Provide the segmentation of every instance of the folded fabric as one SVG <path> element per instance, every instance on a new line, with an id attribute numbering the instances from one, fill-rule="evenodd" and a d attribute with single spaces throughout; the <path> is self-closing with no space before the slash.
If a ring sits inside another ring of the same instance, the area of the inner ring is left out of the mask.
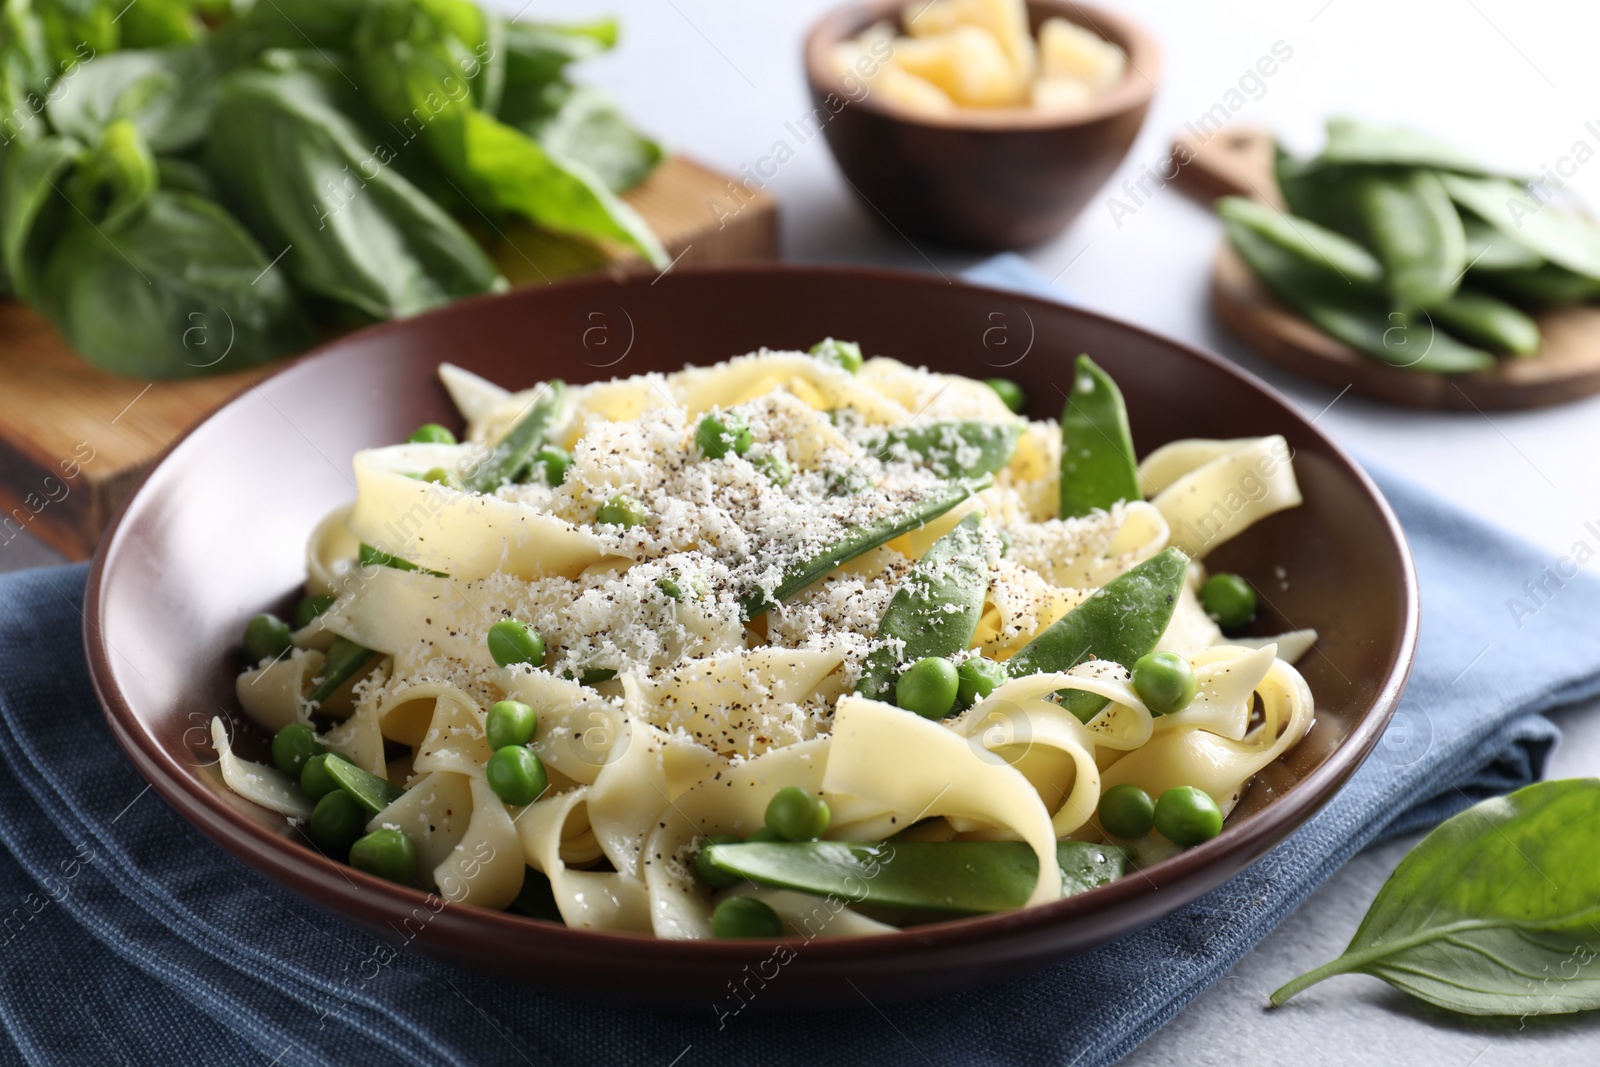
<path id="1" fill-rule="evenodd" d="M 205 839 L 148 790 L 110 735 L 89 686 L 81 643 L 83 566 L 53 568 L 0 576 L 0 879 L 0 1021 L 9 1033 L 9 1058 L 34 1063 L 485 1063 L 812 1064 L 898 1062 L 941 1064 L 1106 1064 L 1121 1057 L 1222 974 L 1354 852 L 1387 835 L 1431 823 L 1484 796 L 1515 788 L 1538 776 L 1558 734 L 1538 713 L 1600 692 L 1600 580 L 1573 577 L 1529 613 L 1509 611 L 1505 600 L 1541 574 L 1546 557 L 1395 478 L 1379 479 L 1408 533 L 1419 570 L 1423 607 L 1420 652 L 1395 725 L 1370 760 L 1316 817 L 1248 870 L 1189 906 L 1117 942 L 1008 984 L 928 1002 L 807 1017 L 718 1017 L 628 1011 L 569 1000 L 479 976 L 392 948 L 267 882 Z"/>

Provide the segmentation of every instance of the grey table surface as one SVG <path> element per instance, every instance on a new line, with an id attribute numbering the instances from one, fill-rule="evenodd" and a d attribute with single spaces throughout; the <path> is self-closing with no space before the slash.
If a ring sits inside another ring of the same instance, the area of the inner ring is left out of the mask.
<path id="1" fill-rule="evenodd" d="M 1165 45 L 1160 93 L 1140 139 L 1100 198 L 1059 238 L 1023 253 L 1077 301 L 1223 354 L 1265 378 L 1363 459 L 1395 469 L 1545 549 L 1553 562 L 1594 537 L 1584 523 L 1600 519 L 1600 398 L 1538 412 L 1433 414 L 1392 409 L 1294 379 L 1245 352 L 1213 323 L 1204 297 L 1218 230 L 1207 213 L 1172 188 L 1131 187 L 1148 170 L 1159 170 L 1174 134 L 1209 113 L 1270 126 L 1293 146 L 1316 148 L 1322 116 L 1340 111 L 1423 126 L 1513 170 L 1551 170 L 1594 203 L 1600 197 L 1600 71 L 1591 47 L 1600 36 L 1600 6 L 1551 0 L 1370 0 L 1123 0 L 1116 5 L 1152 28 Z M 841 179 L 820 137 L 801 142 L 787 125 L 808 113 L 797 45 L 806 27 L 830 0 L 611 0 L 493 1 L 508 13 L 543 19 L 618 13 L 626 31 L 618 51 L 585 67 L 585 78 L 611 90 L 643 125 L 683 152 L 762 183 L 782 203 L 784 256 L 797 260 L 874 263 L 953 273 L 975 258 L 915 245 L 879 225 Z M 1125 1061 L 1146 1066 L 1292 1062 L 1305 1064 L 1470 1065 L 1595 1062 L 1600 1017 L 1558 1017 L 1519 1024 L 1456 1019 L 1412 1003 L 1375 980 L 1359 977 L 1328 982 L 1279 1012 L 1265 1009 L 1265 995 L 1283 981 L 1336 955 L 1413 838 L 1371 849 L 1353 860 L 1224 977 Z M 1555 714 L 1566 735 L 1550 769 L 1553 777 L 1591 774 L 1600 768 L 1600 720 L 1584 705 Z M 0 548 L 0 571 L 54 562 L 55 554 L 24 536 Z M 1280 40 L 1293 51 L 1271 79 L 1249 80 L 1254 62 Z M 1503 600 L 1482 605 L 1514 624 Z"/>

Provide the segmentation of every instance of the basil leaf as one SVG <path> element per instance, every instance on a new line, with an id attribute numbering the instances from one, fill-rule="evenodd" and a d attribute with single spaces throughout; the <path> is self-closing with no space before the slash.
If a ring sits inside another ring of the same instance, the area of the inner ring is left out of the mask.
<path id="1" fill-rule="evenodd" d="M 39 20 L 49 56 L 60 71 L 64 72 L 81 61 L 117 50 L 122 45 L 117 7 L 105 0 L 32 0 L 31 5 Z"/>
<path id="2" fill-rule="evenodd" d="M 86 218 L 113 228 L 134 213 L 156 189 L 158 182 L 158 167 L 148 145 L 130 120 L 117 120 L 101 131 L 98 144 L 80 156 L 66 191 L 69 199 Z"/>
<path id="3" fill-rule="evenodd" d="M 183 153 L 193 148 L 204 138 L 217 102 L 217 70 L 215 61 L 207 49 L 193 47 L 115 53 L 98 57 L 72 74 L 71 90 L 58 93 L 48 105 L 48 118 L 56 131 L 93 144 L 102 129 L 118 119 L 129 119 L 157 154 Z"/>
<path id="4" fill-rule="evenodd" d="M 122 226 L 99 227 L 74 213 L 51 251 L 39 283 L 39 307 L 58 325 L 69 344 L 91 362 L 117 374 L 162 378 L 188 377 L 251 366 L 304 348 L 312 338 L 287 282 L 247 232 L 217 204 L 189 194 L 157 191 Z"/>
<path id="5" fill-rule="evenodd" d="M 506 77 L 508 94 L 537 87 L 560 79 L 569 65 L 598 55 L 614 47 L 618 36 L 617 21 L 608 18 L 589 24 L 562 25 L 513 22 L 506 27 L 505 42 L 507 57 Z"/>
<path id="6" fill-rule="evenodd" d="M 586 166 L 614 192 L 622 192 L 642 181 L 661 161 L 665 153 L 660 144 L 636 131 L 612 98 L 596 88 L 552 81 L 538 96 L 520 100 L 521 118 L 512 117 L 517 104 L 509 100 L 502 107 L 502 119 L 529 134 L 553 156 Z"/>
<path id="7" fill-rule="evenodd" d="M 506 287 L 490 260 L 467 232 L 436 203 L 396 170 L 393 151 L 381 141 L 375 149 L 319 77 L 302 70 L 275 71 L 242 71 L 225 78 L 204 162 L 226 201 L 269 250 L 269 255 L 283 254 L 282 265 L 300 286 L 377 318 L 403 317 L 459 298 Z"/>
<path id="8" fill-rule="evenodd" d="M 1414 996 L 1453 1011 L 1476 1015 L 1514 1015 L 1563 1013 L 1600 1007 L 1600 969 L 1587 967 L 1600 943 L 1600 867 L 1592 862 L 1600 829 L 1600 779 L 1573 779 L 1532 784 L 1506 797 L 1485 801 L 1441 824 L 1408 853 L 1380 891 L 1343 956 L 1280 987 L 1270 998 L 1277 1006 L 1312 984 L 1338 974 L 1365 972 Z"/>
<path id="9" fill-rule="evenodd" d="M 621 243 L 661 268 L 668 262 L 664 250 L 641 216 L 609 190 L 602 178 L 582 163 L 558 158 L 520 130 L 497 119 L 483 106 L 494 101 L 485 60 L 492 52 L 493 22 L 467 0 L 372 0 L 354 36 L 364 87 L 378 112 L 390 122 L 413 130 L 442 172 L 484 215 L 514 213 L 554 232 Z"/>
<path id="10" fill-rule="evenodd" d="M 11 288 L 17 296 L 33 305 L 37 303 L 37 276 L 63 222 L 64 204 L 56 186 L 83 151 L 83 145 L 72 138 L 47 137 L 29 144 L 14 144 L 7 154 L 4 174 L 0 176 L 0 248 Z"/>

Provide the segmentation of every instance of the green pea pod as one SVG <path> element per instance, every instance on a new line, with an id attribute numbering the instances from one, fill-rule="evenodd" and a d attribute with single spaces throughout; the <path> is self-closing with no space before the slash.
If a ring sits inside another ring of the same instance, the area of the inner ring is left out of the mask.
<path id="1" fill-rule="evenodd" d="M 1326 144 L 1316 161 L 1326 164 L 1414 167 L 1472 175 L 1488 175 L 1496 173 L 1447 143 L 1409 128 L 1379 126 L 1348 117 L 1331 117 L 1326 122 Z"/>
<path id="2" fill-rule="evenodd" d="M 1441 179 L 1431 171 L 1417 170 L 1392 174 L 1372 172 L 1354 177 L 1363 220 L 1363 230 L 1384 265 L 1386 290 L 1394 301 L 1426 306 L 1447 300 L 1454 292 L 1467 266 L 1465 235 L 1459 215 Z"/>
<path id="3" fill-rule="evenodd" d="M 1063 672 L 1090 659 L 1110 660 L 1129 668 L 1153 649 L 1170 622 L 1184 582 L 1190 557 L 1174 546 L 1141 563 L 1110 582 L 1039 634 L 1006 662 L 1008 672 L 1014 679 L 1034 674 Z M 1080 691 L 1067 691 L 1062 704 L 1083 722 L 1091 720 L 1109 701 L 1104 697 Z"/>
<path id="4" fill-rule="evenodd" d="M 535 398 L 528 410 L 467 478 L 467 488 L 480 493 L 492 493 L 502 485 L 514 480 L 530 467 L 535 452 L 543 445 L 562 414 L 565 402 L 565 384 L 559 380 L 551 380 Z"/>
<path id="5" fill-rule="evenodd" d="M 979 421 L 945 421 L 899 427 L 873 434 L 862 442 L 864 447 L 886 461 L 913 456 L 921 458 L 934 473 L 943 478 L 968 478 L 997 472 L 1009 462 L 1022 431 L 1022 424 Z"/>
<path id="6" fill-rule="evenodd" d="M 849 900 L 853 903 L 959 914 L 980 914 L 1015 909 L 1026 904 L 1038 880 L 1038 859 L 1032 847 L 1022 842 L 891 842 L 879 844 L 816 841 L 796 843 L 714 844 L 703 852 L 711 866 L 759 884 Z M 1118 846 L 1062 839 L 1057 845 L 1063 896 L 1075 895 L 1116 880 L 1124 873 L 1129 853 Z"/>
<path id="7" fill-rule="evenodd" d="M 1465 345 L 1432 325 L 1432 320 L 1391 308 L 1381 296 L 1332 280 L 1323 264 L 1307 262 L 1229 220 L 1225 225 L 1229 242 L 1255 275 L 1284 305 L 1336 339 L 1393 367 L 1443 374 L 1467 373 L 1492 368 L 1496 361 L 1490 353 Z"/>
<path id="8" fill-rule="evenodd" d="M 970 514 L 928 549 L 895 593 L 878 628 L 876 637 L 904 643 L 898 655 L 892 645 L 881 646 L 868 656 L 856 689 L 861 695 L 877 700 L 891 700 L 898 664 L 913 662 L 928 657 L 947 657 L 969 648 L 978 624 L 988 586 L 988 560 L 983 550 L 982 515 Z"/>
<path id="9" fill-rule="evenodd" d="M 1122 395 L 1114 381 L 1085 355 L 1078 356 L 1072 387 L 1061 417 L 1062 450 L 1060 463 L 1059 512 L 1062 519 L 1086 515 L 1096 509 L 1108 509 L 1118 502 L 1142 499 L 1126 409 Z"/>
<path id="10" fill-rule="evenodd" d="M 326 700 L 343 684 L 362 670 L 377 653 L 342 637 L 336 637 L 325 655 L 324 667 L 307 699 L 308 703 L 320 704 Z"/>
<path id="11" fill-rule="evenodd" d="M 1485 293 L 1462 289 L 1448 300 L 1427 309 L 1432 318 L 1456 335 L 1490 349 L 1528 357 L 1538 351 L 1541 341 L 1539 325 L 1530 317 L 1512 305 Z"/>
<path id="12" fill-rule="evenodd" d="M 1290 155 L 1280 147 L 1276 148 L 1275 177 L 1289 214 L 1299 219 L 1309 220 L 1340 235 L 1359 232 L 1360 215 L 1350 183 L 1344 180 L 1348 172 L 1344 168 L 1320 164 L 1315 160 L 1301 160 Z"/>
<path id="13" fill-rule="evenodd" d="M 1349 238 L 1308 219 L 1286 214 L 1251 199 L 1240 197 L 1223 197 L 1216 202 L 1215 209 L 1231 230 L 1240 229 L 1246 230 L 1312 268 L 1319 268 L 1345 284 L 1366 288 L 1376 288 L 1382 283 L 1383 267 L 1368 250 Z"/>
<path id="14" fill-rule="evenodd" d="M 370 814 L 376 814 L 402 795 L 403 791 L 385 780 L 366 771 L 343 759 L 331 759 L 326 762 L 326 769 L 330 777 L 365 810 Z"/>
<path id="15" fill-rule="evenodd" d="M 1600 297 L 1600 280 L 1574 272 L 1553 263 L 1540 262 L 1534 267 L 1493 272 L 1482 275 L 1477 279 L 1519 304 L 1535 308 L 1553 307 L 1592 302 Z"/>
<path id="16" fill-rule="evenodd" d="M 1600 281 L 1600 230 L 1587 221 L 1535 200 L 1526 189 L 1514 182 L 1496 179 L 1477 179 L 1454 175 L 1442 175 L 1441 180 L 1452 199 L 1546 260 L 1579 275 Z"/>
<path id="17" fill-rule="evenodd" d="M 1468 270 L 1475 273 L 1529 270 L 1539 267 L 1543 261 L 1540 256 L 1514 237 L 1501 231 L 1474 214 L 1462 214 L 1462 220 L 1466 243 Z"/>
<path id="18" fill-rule="evenodd" d="M 383 566 L 403 571 L 413 572 L 418 571 L 435 577 L 449 577 L 445 573 L 420 567 L 413 562 L 386 553 L 366 543 L 359 545 L 358 561 L 363 566 Z"/>
<path id="19" fill-rule="evenodd" d="M 840 565 L 936 519 L 969 497 L 993 484 L 990 475 L 980 479 L 954 482 L 940 488 L 922 500 L 889 515 L 849 528 L 839 540 L 816 555 L 787 568 L 778 584 L 770 591 L 758 589 L 741 599 L 741 609 L 746 620 L 754 618 L 830 573 Z"/>

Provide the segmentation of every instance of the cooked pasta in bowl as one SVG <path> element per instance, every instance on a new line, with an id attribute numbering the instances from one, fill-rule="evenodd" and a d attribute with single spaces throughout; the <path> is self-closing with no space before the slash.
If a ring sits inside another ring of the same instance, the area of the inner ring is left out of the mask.
<path id="1" fill-rule="evenodd" d="M 352 335 L 249 391 L 176 445 L 123 511 L 97 559 L 85 607 L 91 670 L 114 733 L 155 790 L 204 833 L 251 866 L 392 942 L 509 978 L 636 1003 L 704 1010 L 743 965 L 783 949 L 784 1011 L 859 1000 L 904 1000 L 1021 972 L 1150 922 L 1242 869 L 1311 815 L 1370 751 L 1402 687 L 1415 639 L 1415 588 L 1398 527 L 1360 470 L 1283 401 L 1216 360 L 1087 312 L 938 279 L 821 267 L 672 272 L 657 282 L 594 280 L 510 294 Z M 998 314 L 1023 327 L 1023 346 L 992 350 Z"/>
<path id="2" fill-rule="evenodd" d="M 355 497 L 310 532 L 307 585 L 295 628 L 267 614 L 251 619 L 237 697 L 252 722 L 275 735 L 272 767 L 234 757 L 222 718 L 211 725 L 224 779 L 232 791 L 295 822 L 324 854 L 460 904 L 519 911 L 576 927 L 677 938 L 872 935 L 938 918 L 1055 902 L 1215 836 L 1250 780 L 1313 728 L 1314 697 L 1293 664 L 1317 635 L 1230 639 L 1254 614 L 1252 589 L 1235 575 L 1206 575 L 1205 554 L 1302 499 L 1283 437 L 1172 441 L 1135 465 L 1121 390 L 1090 358 L 1081 357 L 1059 421 L 1018 416 L 1020 387 L 919 369 L 830 338 L 807 352 L 760 351 L 700 368 L 572 386 L 551 379 L 515 393 L 448 363 L 439 372 L 467 427 L 462 442 L 438 424 L 354 457 Z"/>

